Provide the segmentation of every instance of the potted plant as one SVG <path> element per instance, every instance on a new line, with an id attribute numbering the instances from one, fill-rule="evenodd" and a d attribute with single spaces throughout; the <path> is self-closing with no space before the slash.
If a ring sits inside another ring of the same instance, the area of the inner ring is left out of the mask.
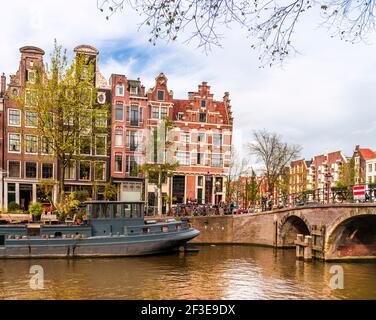
<path id="1" fill-rule="evenodd" d="M 41 217 L 44 212 L 44 208 L 42 204 L 38 202 L 34 202 L 29 205 L 29 211 L 32 215 L 33 217 L 33 221 L 38 222 L 39 222 Z"/>
<path id="2" fill-rule="evenodd" d="M 19 205 L 19 204 L 14 201 L 13 201 L 9 203 L 8 206 L 8 211 L 11 213 L 19 213 L 20 206 Z"/>

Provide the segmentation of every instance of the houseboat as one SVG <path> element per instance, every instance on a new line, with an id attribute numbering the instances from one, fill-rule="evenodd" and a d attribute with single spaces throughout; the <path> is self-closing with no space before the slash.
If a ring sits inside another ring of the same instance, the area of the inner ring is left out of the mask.
<path id="1" fill-rule="evenodd" d="M 84 203 L 87 219 L 84 224 L 45 225 L 32 223 L 28 224 L 12 224 L 0 225 L 0 258 L 44 258 L 77 257 L 111 257 L 134 256 L 157 254 L 172 251 L 183 246 L 190 240 L 198 236 L 200 231 L 190 228 L 188 221 L 178 221 L 171 219 L 164 221 L 146 220 L 144 216 L 144 202 L 114 202 L 93 201 Z"/>

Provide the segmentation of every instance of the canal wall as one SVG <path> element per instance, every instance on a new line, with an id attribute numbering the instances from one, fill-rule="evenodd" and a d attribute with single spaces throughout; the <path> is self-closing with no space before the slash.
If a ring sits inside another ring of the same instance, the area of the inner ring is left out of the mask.
<path id="1" fill-rule="evenodd" d="M 270 246 L 274 246 L 276 241 L 276 224 L 274 220 L 274 214 L 263 214 L 240 215 L 226 216 L 194 217 L 189 219 L 195 229 L 200 230 L 200 235 L 191 242 L 199 244 L 253 244 Z"/>

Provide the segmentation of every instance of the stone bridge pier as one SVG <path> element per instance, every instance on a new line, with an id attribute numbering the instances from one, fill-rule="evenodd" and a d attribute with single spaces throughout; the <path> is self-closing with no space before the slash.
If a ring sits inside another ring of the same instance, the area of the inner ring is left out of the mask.
<path id="1" fill-rule="evenodd" d="M 201 235 L 193 242 L 200 243 L 221 243 L 244 244 L 255 244 L 272 246 L 280 248 L 295 248 L 295 244 L 298 234 L 306 235 L 312 237 L 313 256 L 325 260 L 348 259 L 367 259 L 376 258 L 376 204 L 342 204 L 340 205 L 322 205 L 315 207 L 301 207 L 279 210 L 271 212 L 233 216 L 195 217 L 190 219 L 194 227 L 201 231 Z"/>

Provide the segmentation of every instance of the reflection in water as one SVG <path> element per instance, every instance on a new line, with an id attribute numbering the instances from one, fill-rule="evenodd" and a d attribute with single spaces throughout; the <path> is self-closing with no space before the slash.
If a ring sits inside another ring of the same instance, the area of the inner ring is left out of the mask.
<path id="1" fill-rule="evenodd" d="M 376 263 L 342 263 L 345 279 L 344 290 L 331 290 L 329 286 L 331 277 L 330 268 L 333 264 L 320 262 L 305 263 L 295 260 L 295 250 L 277 250 L 269 248 L 245 246 L 213 246 L 209 247 L 200 247 L 200 253 L 176 254 L 148 257 L 110 259 L 42 260 L 0 260 L 0 298 L 5 299 L 376 299 Z M 45 290 L 32 290 L 29 286 L 30 275 L 29 270 L 32 265 L 40 265 L 44 268 L 45 282 Z"/>

